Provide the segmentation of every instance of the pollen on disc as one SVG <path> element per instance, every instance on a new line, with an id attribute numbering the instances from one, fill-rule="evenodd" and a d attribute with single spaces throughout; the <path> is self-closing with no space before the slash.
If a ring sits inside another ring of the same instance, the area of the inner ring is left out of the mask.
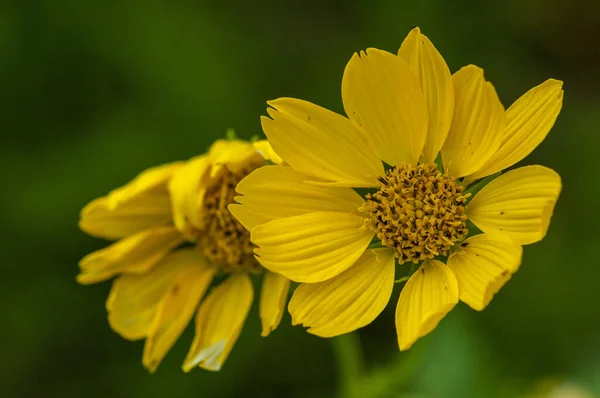
<path id="1" fill-rule="evenodd" d="M 224 167 L 217 179 L 207 190 L 203 198 L 202 211 L 202 216 L 204 228 L 198 235 L 196 244 L 212 263 L 220 265 L 225 272 L 240 271 L 258 272 L 261 268 L 254 256 L 254 247 L 250 239 L 250 232 L 243 227 L 233 216 L 226 207 L 234 202 L 235 188 L 243 178 L 260 165 L 252 164 L 235 172 Z"/>
<path id="2" fill-rule="evenodd" d="M 463 195 L 464 187 L 458 184 L 452 176 L 440 172 L 435 164 L 405 165 L 392 167 L 384 176 L 379 177 L 380 186 L 377 192 L 367 195 L 365 204 L 360 209 L 368 215 L 365 221 L 366 227 L 374 231 L 384 245 L 395 249 L 399 264 L 411 261 L 417 263 L 422 260 L 431 259 L 439 255 L 446 255 L 455 242 L 465 237 L 468 233 L 466 226 L 466 202 L 468 195 Z"/>

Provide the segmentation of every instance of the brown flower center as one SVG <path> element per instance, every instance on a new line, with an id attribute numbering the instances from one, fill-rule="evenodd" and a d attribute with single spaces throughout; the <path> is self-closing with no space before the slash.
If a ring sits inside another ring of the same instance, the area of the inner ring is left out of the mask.
<path id="1" fill-rule="evenodd" d="M 226 207 L 233 202 L 235 194 L 235 188 L 240 181 L 251 172 L 261 165 L 256 162 L 234 172 L 224 167 L 218 180 L 205 193 L 203 205 L 203 229 L 198 236 L 197 244 L 207 258 L 215 264 L 220 265 L 225 272 L 240 271 L 257 272 L 263 269 L 254 257 L 253 251 L 255 247 L 250 240 L 250 234 L 233 216 Z"/>
<path id="2" fill-rule="evenodd" d="M 368 215 L 365 221 L 366 227 L 374 231 L 383 244 L 396 250 L 395 254 L 400 264 L 411 261 L 415 263 L 425 259 L 431 259 L 439 255 L 447 255 L 449 249 L 456 241 L 464 238 L 468 233 L 466 226 L 465 202 L 469 194 L 463 195 L 464 187 L 459 185 L 452 176 L 439 172 L 435 164 L 405 165 L 393 166 L 384 176 L 379 177 L 380 187 L 378 191 L 366 196 L 366 202 L 360 209 Z"/>

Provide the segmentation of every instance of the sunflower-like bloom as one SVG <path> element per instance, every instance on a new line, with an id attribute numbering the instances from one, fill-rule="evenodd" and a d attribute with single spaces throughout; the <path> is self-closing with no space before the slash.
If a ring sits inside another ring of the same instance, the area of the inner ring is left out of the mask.
<path id="1" fill-rule="evenodd" d="M 346 66 L 342 82 L 342 99 L 347 118 L 308 102 L 285 97 L 269 102 L 268 117 L 262 117 L 262 126 L 273 149 L 286 164 L 258 169 L 241 181 L 236 190 L 241 194 L 229 208 L 239 221 L 250 230 L 258 261 L 267 269 L 302 283 L 296 290 L 288 306 L 294 324 L 303 324 L 315 335 L 329 337 L 349 332 L 372 322 L 389 302 L 395 279 L 408 280 L 400 295 L 395 314 L 399 348 L 406 351 L 417 339 L 429 333 L 460 299 L 475 310 L 483 310 L 498 290 L 511 278 L 521 264 L 522 247 L 544 238 L 562 185 L 558 173 L 544 166 L 526 166 L 503 173 L 472 196 L 479 181 L 521 161 L 546 137 L 562 106 L 562 82 L 551 79 L 527 92 L 505 111 L 492 85 L 484 79 L 483 70 L 470 64 L 451 75 L 445 61 L 425 35 L 416 28 L 405 38 L 397 55 L 375 49 L 355 54 Z"/>
<path id="2" fill-rule="evenodd" d="M 183 367 L 186 372 L 197 366 L 210 370 L 219 370 L 229 354 L 241 331 L 253 299 L 253 287 L 249 274 L 262 273 L 262 268 L 255 260 L 249 232 L 232 217 L 227 208 L 232 201 L 236 184 L 252 171 L 265 164 L 265 159 L 279 161 L 266 142 L 252 144 L 238 140 L 219 140 L 213 144 L 208 153 L 184 162 L 176 162 L 145 170 L 129 183 L 90 203 L 82 210 L 79 227 L 90 235 L 118 241 L 107 248 L 91 253 L 80 261 L 81 272 L 76 279 L 83 284 L 95 283 L 117 276 L 106 304 L 110 326 L 128 340 L 146 339 L 142 364 L 153 373 L 163 358 L 195 315 L 196 335 Z M 289 280 L 266 271 L 263 281 L 259 308 L 264 337 L 280 323 L 287 297 Z M 216 279 L 223 281 L 206 294 L 207 290 Z"/>

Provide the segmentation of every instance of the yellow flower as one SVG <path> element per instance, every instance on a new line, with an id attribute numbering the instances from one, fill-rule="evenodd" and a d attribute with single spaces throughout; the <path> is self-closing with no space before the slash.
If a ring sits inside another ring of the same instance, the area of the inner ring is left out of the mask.
<path id="1" fill-rule="evenodd" d="M 287 165 L 260 168 L 241 181 L 232 213 L 250 231 L 257 258 L 265 268 L 301 283 L 288 305 L 294 324 L 306 325 L 313 334 L 327 338 L 352 331 L 372 322 L 390 301 L 398 263 L 400 274 L 411 275 L 398 298 L 396 324 L 400 350 L 407 350 L 418 338 L 431 332 L 460 299 L 475 310 L 482 310 L 520 265 L 523 246 L 543 239 L 562 185 L 558 173 L 543 166 L 527 166 L 506 172 L 488 184 L 473 197 L 467 190 L 477 181 L 509 167 L 526 157 L 546 136 L 562 108 L 562 82 L 551 79 L 530 90 L 505 111 L 492 85 L 484 79 L 483 70 L 470 64 L 451 75 L 446 63 L 428 39 L 416 27 L 405 39 L 397 55 L 375 49 L 355 54 L 346 66 L 342 82 L 342 99 L 347 118 L 308 102 L 285 97 L 269 102 L 268 117 L 262 117 L 262 126 L 272 147 Z M 441 167 L 434 164 L 441 151 Z M 469 231 L 481 232 L 465 240 Z M 411 274 L 411 264 L 420 266 Z M 479 229 L 468 227 L 467 219 Z"/>
<path id="2" fill-rule="evenodd" d="M 237 140 L 219 140 L 214 143 L 208 153 L 184 162 L 177 162 L 148 169 L 127 184 L 88 204 L 81 212 L 79 227 L 90 235 L 118 241 L 107 248 L 91 253 L 80 261 L 81 272 L 76 279 L 83 284 L 97 283 L 116 276 L 106 305 L 110 326 L 124 338 L 132 340 L 146 339 L 143 354 L 143 365 L 153 372 L 196 313 L 196 335 L 183 367 L 186 372 L 197 366 L 210 370 L 218 371 L 229 354 L 240 333 L 253 299 L 253 288 L 249 273 L 259 273 L 263 268 L 255 261 L 249 232 L 232 217 L 226 206 L 232 202 L 235 187 L 242 178 L 266 163 L 258 151 L 266 153 L 265 158 L 276 160 L 267 142 L 253 144 Z M 266 271 L 263 281 L 259 310 L 262 323 L 262 335 L 267 336 L 279 323 L 283 313 L 290 282 L 285 278 Z M 204 297 L 215 276 L 225 279 Z"/>

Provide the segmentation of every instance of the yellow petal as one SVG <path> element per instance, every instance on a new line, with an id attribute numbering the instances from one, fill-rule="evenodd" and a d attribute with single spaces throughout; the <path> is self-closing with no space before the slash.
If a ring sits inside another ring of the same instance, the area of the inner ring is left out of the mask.
<path id="1" fill-rule="evenodd" d="M 261 336 L 266 336 L 278 326 L 281 320 L 287 300 L 290 284 L 290 280 L 280 275 L 266 271 L 262 283 L 259 310 L 262 326 Z"/>
<path id="2" fill-rule="evenodd" d="M 283 166 L 265 166 L 254 171 L 240 182 L 235 190 L 244 196 L 235 197 L 236 201 L 242 205 L 233 204 L 229 206 L 230 211 L 249 231 L 257 225 L 276 219 L 299 215 L 311 212 L 324 211 L 355 212 L 364 202 L 360 195 L 350 188 L 325 186 L 310 184 L 305 183 L 307 176 L 289 167 Z"/>
<path id="3" fill-rule="evenodd" d="M 458 302 L 459 292 L 457 281 L 451 270 L 442 262 L 435 260 L 426 260 L 421 266 L 410 278 L 401 292 L 396 311 L 396 325 L 399 346 L 402 351 L 409 349 L 417 339 L 430 333 L 438 324 L 441 320 Z"/>
<path id="4" fill-rule="evenodd" d="M 197 267 L 189 267 L 179 273 L 157 306 L 156 313 L 148 332 L 143 354 L 143 364 L 150 372 L 154 372 L 164 357 L 190 322 L 201 299 L 212 280 L 216 269 L 210 266 L 205 265 Z"/>
<path id="5" fill-rule="evenodd" d="M 562 82 L 554 79 L 550 79 L 540 85 L 530 90 L 513 103 L 506 112 L 507 125 L 504 130 L 500 147 L 484 166 L 468 179 L 473 180 L 487 176 L 512 166 L 527 156 L 543 141 L 553 125 L 561 109 L 563 97 Z"/>
<path id="6" fill-rule="evenodd" d="M 376 152 L 383 161 L 390 165 L 395 165 L 403 162 L 415 164 L 421 154 L 427 138 L 428 124 L 427 106 L 418 80 L 408 64 L 401 58 L 393 54 L 375 49 L 369 49 L 365 52 L 355 54 L 346 66 L 342 83 L 342 96 L 345 110 L 348 116 L 364 129 L 372 141 Z"/>
<path id="7" fill-rule="evenodd" d="M 249 276 L 244 273 L 234 273 L 224 282 L 212 290 L 205 300 L 201 304 L 196 317 L 196 334 L 192 345 L 183 365 L 183 371 L 188 372 L 196 366 L 213 371 L 219 371 L 238 338 L 253 300 L 253 288 Z"/>
<path id="8" fill-rule="evenodd" d="M 163 194 L 143 195 L 115 207 L 111 208 L 108 197 L 103 197 L 96 199 L 85 206 L 80 215 L 79 228 L 88 234 L 93 236 L 111 240 L 119 239 L 147 229 L 167 224 L 172 221 L 171 202 L 167 192 Z"/>
<path id="9" fill-rule="evenodd" d="M 181 167 L 182 162 L 176 162 L 150 168 L 141 173 L 127 184 L 112 191 L 106 196 L 96 199 L 85 206 L 80 215 L 79 227 L 85 232 L 93 236 L 109 239 L 118 239 L 146 229 L 168 223 L 172 219 L 170 198 L 166 187 L 174 172 Z"/>
<path id="10" fill-rule="evenodd" d="M 131 340 L 138 340 L 146 337 L 151 323 L 156 313 L 156 308 L 160 300 L 166 292 L 175 275 L 174 273 L 165 273 L 161 278 L 153 277 L 159 273 L 152 272 L 143 276 L 137 275 L 125 275 L 115 279 L 107 304 L 109 323 L 112 329 L 124 338 Z"/>
<path id="11" fill-rule="evenodd" d="M 315 212 L 287 218 L 279 219 L 255 227 L 251 233 L 251 239 L 258 247 L 255 251 L 258 261 L 266 268 L 273 272 L 281 274 L 294 281 L 311 283 L 324 281 L 337 275 L 352 266 L 365 250 L 370 242 L 374 232 L 362 230 L 363 217 L 357 215 L 334 212 Z"/>
<path id="12" fill-rule="evenodd" d="M 222 167 L 226 167 L 233 172 L 238 172 L 249 163 L 254 162 L 261 162 L 262 156 L 257 152 L 252 143 L 241 140 L 236 140 L 222 139 L 214 142 L 209 150 L 208 155 L 212 164 L 210 176 L 215 177 Z"/>
<path id="13" fill-rule="evenodd" d="M 488 233 L 499 232 L 509 236 L 524 245 L 534 243 L 543 239 L 548 229 L 553 210 L 561 190 L 561 180 L 559 175 L 551 169 L 541 166 L 534 165 L 511 170 L 495 179 L 478 192 L 467 207 L 468 218 L 481 230 Z"/>
<path id="14" fill-rule="evenodd" d="M 426 163 L 434 162 L 447 137 L 452 119 L 454 104 L 454 92 L 452 79 L 449 69 L 441 55 L 426 36 L 422 34 L 417 26 L 409 34 L 403 42 L 397 55 L 406 61 L 414 72 L 422 89 L 429 113 L 429 128 L 426 142 L 422 153 L 421 162 Z"/>
<path id="15" fill-rule="evenodd" d="M 521 263 L 522 248 L 515 240 L 500 234 L 487 234 L 483 233 L 470 238 L 455 247 L 448 260 L 448 266 L 457 278 L 460 294 L 460 300 L 476 310 L 481 312 L 489 303 L 493 297 L 518 269 Z"/>
<path id="16" fill-rule="evenodd" d="M 295 291 L 289 305 L 289 310 L 294 325 L 301 324 L 305 327 L 309 327 L 308 332 L 322 337 L 332 337 L 350 332 L 369 324 L 381 313 L 389 301 L 394 285 L 394 266 L 395 262 L 392 249 L 383 249 L 367 250 L 354 265 L 337 276 L 326 281 L 318 283 L 303 283 Z"/>
<path id="17" fill-rule="evenodd" d="M 187 236 L 191 228 L 200 229 L 203 227 L 202 214 L 202 207 L 204 195 L 208 186 L 208 175 L 211 165 L 211 161 L 207 155 L 201 155 L 191 159 L 180 169 L 176 172 L 169 184 L 169 189 L 172 199 L 173 219 L 176 227 Z"/>
<path id="18" fill-rule="evenodd" d="M 121 273 L 142 273 L 146 272 L 160 261 L 165 255 L 184 241 L 183 237 L 177 229 L 171 226 L 164 226 L 143 231 L 123 239 L 104 249 L 99 250 L 84 257 L 79 264 L 81 272 L 77 277 L 78 282 L 84 284 L 96 283 L 110 278 Z"/>
<path id="19" fill-rule="evenodd" d="M 157 306 L 166 293 L 179 273 L 189 268 L 200 267 L 205 267 L 200 251 L 190 248 L 175 251 L 167 255 L 148 273 L 138 275 L 132 274 L 120 276 L 113 282 L 112 289 L 106 304 L 109 322 L 114 331 L 126 339 L 135 340 L 146 337 L 152 321 L 156 313 Z"/>
<path id="20" fill-rule="evenodd" d="M 442 149 L 442 155 L 445 171 L 457 178 L 471 174 L 479 170 L 498 149 L 506 123 L 504 109 L 491 83 L 485 81 L 483 70 L 473 65 L 469 65 L 461 69 L 453 75 L 455 100 L 453 118 L 449 133 Z"/>
<path id="21" fill-rule="evenodd" d="M 182 167 L 183 162 L 178 161 L 150 168 L 142 172 L 127 184 L 110 192 L 108 196 L 108 205 L 111 210 L 123 204 L 132 200 L 137 200 L 141 196 L 155 194 L 165 194 L 168 182 L 175 172 Z"/>
<path id="22" fill-rule="evenodd" d="M 267 103 L 273 108 L 267 109 L 271 119 L 265 117 L 261 118 L 263 129 L 275 151 L 282 157 L 284 161 L 295 169 L 309 176 L 311 180 L 328 182 L 335 185 L 351 187 L 377 187 L 376 177 L 384 173 L 383 164 L 368 144 L 363 132 L 345 117 L 308 102 L 290 98 L 281 98 Z"/>
<path id="23" fill-rule="evenodd" d="M 283 164 L 283 160 L 273 149 L 270 143 L 266 140 L 260 140 L 253 143 L 254 149 L 266 160 L 275 164 L 279 165 Z"/>

